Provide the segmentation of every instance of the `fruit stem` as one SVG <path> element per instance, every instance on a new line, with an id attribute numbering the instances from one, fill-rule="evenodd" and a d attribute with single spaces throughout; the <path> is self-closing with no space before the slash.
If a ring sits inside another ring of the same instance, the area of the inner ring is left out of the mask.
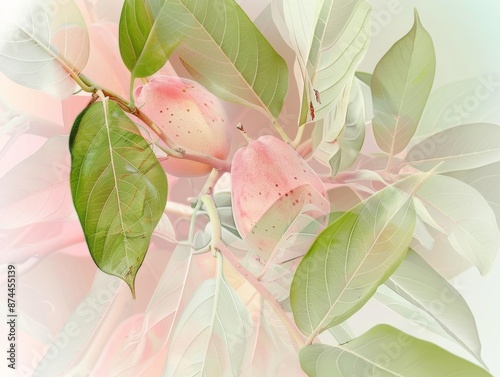
<path id="1" fill-rule="evenodd" d="M 284 141 L 289 144 L 293 144 L 291 140 L 285 132 L 277 120 L 273 120 L 273 124 L 279 134 L 283 140 Z"/>
<path id="2" fill-rule="evenodd" d="M 299 146 L 303 137 L 305 129 L 305 126 L 299 126 L 299 128 L 298 130 L 295 138 L 290 144 L 296 151 Z"/>
<path id="3" fill-rule="evenodd" d="M 243 137 L 244 137 L 248 144 L 249 143 L 252 141 L 253 141 L 246 131 L 241 123 L 238 123 L 236 127 L 241 133 Z"/>

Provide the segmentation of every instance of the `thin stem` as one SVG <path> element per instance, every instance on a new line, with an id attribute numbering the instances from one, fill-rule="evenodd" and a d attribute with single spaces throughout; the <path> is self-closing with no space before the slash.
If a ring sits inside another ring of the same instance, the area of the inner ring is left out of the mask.
<path id="1" fill-rule="evenodd" d="M 96 94 L 99 90 L 107 97 L 115 102 L 125 111 L 135 116 L 141 120 L 151 129 L 154 131 L 167 147 L 162 149 L 165 153 L 174 158 L 182 158 L 206 164 L 224 172 L 230 171 L 231 167 L 230 163 L 224 160 L 219 159 L 212 156 L 184 149 L 179 146 L 174 142 L 144 113 L 134 105 L 133 101 L 130 103 L 115 93 L 105 88 L 100 88 L 96 85 L 88 78 L 82 74 L 78 75 L 70 72 L 71 76 L 84 91 Z"/>
<path id="2" fill-rule="evenodd" d="M 212 230 L 212 237 L 210 243 L 210 248 L 212 252 L 215 258 L 219 252 L 217 248 L 218 243 L 222 240 L 222 228 L 219 214 L 215 205 L 214 201 L 211 196 L 206 195 L 201 196 L 201 200 L 205 206 L 210 219 Z"/>
<path id="3" fill-rule="evenodd" d="M 277 131 L 280 135 L 283 140 L 284 141 L 289 144 L 293 143 L 292 142 L 288 135 L 286 133 L 278 122 L 277 120 L 273 120 L 273 124 Z"/>
<path id="4" fill-rule="evenodd" d="M 309 139 L 300 145 L 296 148 L 298 154 L 303 158 L 307 157 L 312 151 L 313 147 L 312 143 L 312 139 Z"/>
<path id="5" fill-rule="evenodd" d="M 241 123 L 238 123 L 236 127 L 241 133 L 242 135 L 249 144 L 253 141 L 246 131 Z"/>
<path id="6" fill-rule="evenodd" d="M 134 90 L 135 79 L 133 75 L 132 75 L 130 80 L 129 95 L 130 99 L 129 108 L 131 109 L 135 109 L 135 105 Z"/>
<path id="7" fill-rule="evenodd" d="M 295 139 L 289 144 L 295 149 L 297 149 L 299 146 L 303 137 L 305 130 L 305 126 L 299 126 L 299 128 L 298 130 Z"/>

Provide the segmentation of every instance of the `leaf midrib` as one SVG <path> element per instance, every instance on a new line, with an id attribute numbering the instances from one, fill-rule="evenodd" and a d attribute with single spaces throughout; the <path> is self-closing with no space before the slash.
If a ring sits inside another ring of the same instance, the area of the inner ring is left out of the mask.
<path id="1" fill-rule="evenodd" d="M 371 251 L 384 231 L 380 231 L 369 249 L 350 278 L 346 282 L 345 287 L 338 295 L 338 296 L 334 302 L 330 304 L 330 308 L 324 316 L 323 320 L 320 323 L 313 331 L 311 336 L 317 334 L 325 324 L 325 323 L 333 310 L 335 306 L 346 291 L 352 281 L 356 276 L 357 273 L 369 255 L 370 255 Z M 391 216 L 385 223 L 387 224 L 389 220 L 393 219 L 396 215 L 404 206 L 408 202 L 411 197 L 408 197 L 402 204 Z M 362 213 L 368 208 L 365 206 L 360 213 L 353 226 L 350 232 L 353 232 L 358 223 Z M 353 237 L 349 237 L 349 245 L 350 243 Z M 326 261 L 328 259 L 329 253 L 327 253 Z M 331 244 L 333 237 L 332 237 L 329 244 Z M 385 225 L 383 229 L 385 229 Z M 335 234 L 339 232 L 337 231 Z"/>

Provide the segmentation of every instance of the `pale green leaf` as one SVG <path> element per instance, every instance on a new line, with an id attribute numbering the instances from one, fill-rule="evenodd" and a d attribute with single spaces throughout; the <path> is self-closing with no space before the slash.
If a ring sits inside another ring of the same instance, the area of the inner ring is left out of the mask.
<path id="1" fill-rule="evenodd" d="M 348 343 L 338 346 L 331 346 L 316 344 L 305 347 L 300 352 L 300 359 L 302 367 L 309 377 L 340 377 L 365 376 L 392 377 L 396 376 L 405 377 L 420 377 L 424 376 L 435 377 L 486 377 L 491 376 L 488 372 L 473 364 L 452 354 L 445 350 L 429 342 L 416 338 L 387 325 L 379 325 Z"/>
<path id="2" fill-rule="evenodd" d="M 403 260 L 413 236 L 416 218 L 412 197 L 414 193 L 429 176 L 417 175 L 405 179 L 380 191 L 355 207 L 330 224 L 318 237 L 298 267 L 291 288 L 291 305 L 295 321 L 301 331 L 311 337 L 329 328 L 341 323 L 362 307 L 375 292 L 378 286 L 384 282 Z"/>
<path id="3" fill-rule="evenodd" d="M 347 110 L 345 126 L 338 139 L 340 148 L 339 159 L 340 157 L 339 170 L 344 170 L 350 168 L 354 163 L 357 160 L 365 139 L 365 119 L 364 102 L 359 81 L 355 80 L 353 84 L 348 110 Z"/>
<path id="4" fill-rule="evenodd" d="M 259 109 L 275 118 L 280 114 L 288 88 L 288 70 L 285 62 L 277 53 L 241 8 L 235 0 L 222 0 L 214 2 L 207 0 L 194 1 L 184 0 L 169 0 L 164 5 L 168 10 L 163 18 L 165 22 L 165 31 L 171 39 L 182 40 L 178 53 L 185 66 L 195 79 L 221 98 Z"/>
<path id="5" fill-rule="evenodd" d="M 355 70 L 368 47 L 371 7 L 365 0 L 316 0 L 309 2 L 305 2 L 298 0 L 281 0 L 282 13 L 288 29 L 290 43 L 297 55 L 304 77 L 304 90 L 303 103 L 308 106 L 303 107 L 301 119 L 310 121 L 309 106 L 310 101 L 315 109 L 315 120 L 323 119 L 335 106 L 346 86 L 352 81 Z"/>
<path id="6" fill-rule="evenodd" d="M 430 95 L 419 125 L 416 136 L 427 136 L 443 130 L 464 124 L 477 123 L 487 123 L 500 124 L 500 109 L 496 105 L 500 100 L 500 73 L 496 72 L 482 75 L 450 83 L 433 91 Z"/>
<path id="7" fill-rule="evenodd" d="M 229 377 L 241 375 L 245 355 L 251 351 L 248 341 L 252 333 L 252 321 L 248 310 L 222 276 L 217 277 L 219 278 L 206 281 L 197 289 L 184 311 L 177 325 L 169 351 L 164 374 L 165 377 L 203 376 L 214 376 Z"/>
<path id="8" fill-rule="evenodd" d="M 380 285 L 377 291 L 373 298 L 381 303 L 402 317 L 432 333 L 451 340 L 453 339 L 447 334 L 436 320 L 425 311 L 417 307 L 396 293 L 385 285 Z"/>
<path id="9" fill-rule="evenodd" d="M 454 339 L 481 362 L 481 345 L 474 317 L 467 303 L 458 291 L 415 252 L 411 249 L 402 263 L 385 284 L 396 293 L 419 309 L 423 310 L 434 318 L 446 333 Z"/>
<path id="10" fill-rule="evenodd" d="M 134 283 L 137 272 L 143 261 L 148 248 L 151 236 L 161 217 L 166 204 L 167 190 L 167 182 L 165 174 L 149 145 L 135 125 L 117 104 L 107 101 L 96 103 L 87 108 L 76 120 L 70 137 L 70 147 L 72 162 L 70 179 L 73 201 L 81 223 L 90 252 L 97 266 L 106 273 L 117 276 L 126 281 L 134 294 Z"/>
<path id="11" fill-rule="evenodd" d="M 167 61 L 170 55 L 179 42 L 169 34 L 165 23 L 166 15 L 168 8 L 164 0 L 160 2 L 164 4 L 161 9 L 157 14 L 153 15 L 151 5 L 154 1 L 134 0 L 125 0 L 122 10 L 119 26 L 119 43 L 120 51 L 123 61 L 132 74 L 132 77 L 144 77 L 152 75 L 158 71 Z"/>
<path id="12" fill-rule="evenodd" d="M 79 74 L 86 65 L 89 55 L 89 38 L 84 19 L 75 2 L 71 0 L 52 2 L 41 0 L 21 0 L 17 1 L 5 2 L 0 21 L 0 71 L 12 80 L 24 86 L 46 92 L 58 98 L 63 99 L 69 96 L 74 92 L 76 85 L 69 72 Z"/>
<path id="13" fill-rule="evenodd" d="M 372 74 L 364 72 L 357 71 L 355 74 L 356 77 L 366 85 L 369 87 L 371 86 Z"/>
<path id="14" fill-rule="evenodd" d="M 333 177 L 340 170 L 344 170 L 350 167 L 358 157 L 365 138 L 365 123 L 364 102 L 360 86 L 359 80 L 354 80 L 351 89 L 349 98 L 343 98 L 339 100 L 340 106 L 345 99 L 345 108 L 339 112 L 346 117 L 337 117 L 337 109 L 328 114 L 322 119 L 316 122 L 312 140 L 313 142 L 314 158 L 325 165 L 330 167 L 330 173 Z"/>
<path id="15" fill-rule="evenodd" d="M 495 214 L 498 226 L 500 229 L 500 161 L 492 164 L 471 170 L 451 172 L 447 174 L 452 177 L 460 180 L 468 184 L 477 190 L 486 200 Z"/>
<path id="16" fill-rule="evenodd" d="M 495 214 L 486 201 L 474 188 L 460 181 L 450 177 L 438 175 L 430 178 L 417 193 L 418 197 L 427 209 L 437 224 L 443 228 L 452 247 L 477 268 L 482 274 L 486 274 L 492 266 L 500 246 L 500 234 L 497 226 Z"/>
<path id="17" fill-rule="evenodd" d="M 372 76 L 371 85 L 375 115 L 373 122 L 373 130 L 376 141 L 381 150 L 393 156 L 404 150 L 412 138 L 416 131 L 434 81 L 436 61 L 434 47 L 431 37 L 423 27 L 415 9 L 415 24 L 408 34 L 394 44 L 377 65 Z"/>
<path id="18" fill-rule="evenodd" d="M 439 164 L 437 172 L 450 172 L 460 170 L 472 169 L 494 163 L 500 161 L 500 130 L 500 126 L 492 124 L 482 123 L 457 126 L 437 133 L 425 139 L 412 147 L 409 151 L 405 159 L 406 163 L 424 171 L 432 169 Z"/>

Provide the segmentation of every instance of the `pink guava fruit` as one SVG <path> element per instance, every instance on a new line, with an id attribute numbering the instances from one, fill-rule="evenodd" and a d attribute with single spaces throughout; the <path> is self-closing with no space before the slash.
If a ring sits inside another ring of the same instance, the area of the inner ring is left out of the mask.
<path id="1" fill-rule="evenodd" d="M 147 83 L 135 89 L 136 105 L 178 146 L 188 151 L 205 154 L 220 159 L 225 159 L 229 156 L 231 141 L 231 133 L 226 114 L 219 100 L 201 85 L 191 80 L 174 76 L 159 76 L 154 77 Z M 184 159 L 170 158 L 162 162 L 165 172 L 178 177 L 196 177 L 208 174 L 212 170 L 209 165 Z"/>
<path id="2" fill-rule="evenodd" d="M 232 198 L 233 214 L 236 226 L 240 235 L 256 254 L 265 260 L 269 258 L 277 245 L 294 220 L 306 206 L 318 208 L 320 213 L 329 214 L 329 204 L 325 187 L 321 179 L 293 148 L 274 136 L 266 135 L 256 140 L 250 141 L 248 145 L 238 150 L 233 157 L 231 174 L 232 178 Z"/>

